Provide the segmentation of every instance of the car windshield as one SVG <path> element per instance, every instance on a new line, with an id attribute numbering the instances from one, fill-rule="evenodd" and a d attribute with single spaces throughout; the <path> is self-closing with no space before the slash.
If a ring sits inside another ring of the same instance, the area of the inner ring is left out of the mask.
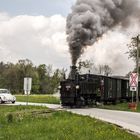
<path id="1" fill-rule="evenodd" d="M 1 90 L 0 89 L 0 94 L 5 93 L 9 93 L 9 91 L 5 89 Z"/>

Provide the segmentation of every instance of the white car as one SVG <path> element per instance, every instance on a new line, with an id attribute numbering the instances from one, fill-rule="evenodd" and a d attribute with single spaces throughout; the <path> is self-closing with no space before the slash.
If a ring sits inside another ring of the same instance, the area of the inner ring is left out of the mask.
<path id="1" fill-rule="evenodd" d="M 16 97 L 11 94 L 9 90 L 5 89 L 0 89 L 0 105 L 1 103 L 10 102 L 15 103 L 16 99 Z"/>

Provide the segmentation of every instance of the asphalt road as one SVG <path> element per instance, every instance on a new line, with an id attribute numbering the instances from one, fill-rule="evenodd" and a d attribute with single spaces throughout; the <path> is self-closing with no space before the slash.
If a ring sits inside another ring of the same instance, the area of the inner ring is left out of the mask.
<path id="1" fill-rule="evenodd" d="M 61 105 L 52 104 L 36 103 L 28 103 L 29 104 L 28 105 L 43 106 L 45 106 L 49 108 L 56 109 L 61 109 L 72 112 L 73 113 L 79 114 L 82 115 L 87 115 L 91 117 L 95 118 L 108 122 L 115 124 L 124 128 L 125 129 L 127 129 L 136 133 L 140 136 L 140 113 L 131 112 L 121 111 L 108 110 L 102 109 L 93 108 L 77 109 L 72 109 L 62 108 Z M 27 105 L 28 104 L 26 103 L 24 102 L 15 102 L 17 103 L 13 104 L 12 105 Z M 4 104 L 7 105 L 11 105 L 9 104 Z"/>

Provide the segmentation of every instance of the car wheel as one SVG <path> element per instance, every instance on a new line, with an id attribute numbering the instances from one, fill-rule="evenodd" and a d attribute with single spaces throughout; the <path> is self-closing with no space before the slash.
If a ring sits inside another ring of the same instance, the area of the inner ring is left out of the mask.
<path id="1" fill-rule="evenodd" d="M 16 101 L 12 101 L 13 105 L 15 102 Z"/>

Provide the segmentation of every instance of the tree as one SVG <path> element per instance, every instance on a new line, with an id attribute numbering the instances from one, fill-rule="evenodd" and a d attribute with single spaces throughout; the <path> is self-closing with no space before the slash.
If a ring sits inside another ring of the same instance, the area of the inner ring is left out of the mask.
<path id="1" fill-rule="evenodd" d="M 37 67 L 34 66 L 32 62 L 28 59 L 22 59 L 24 60 L 19 60 L 16 64 L 10 63 L 4 64 L 6 63 L 0 62 L 0 88 L 6 88 L 10 89 L 13 93 L 23 93 L 23 87 L 24 77 L 31 77 L 32 79 L 32 90 L 31 92 L 36 94 L 37 93 L 45 94 L 47 93 L 52 94 L 57 91 L 58 86 L 61 79 L 62 80 L 65 76 L 66 70 L 64 69 L 53 69 L 52 65 L 48 65 L 42 64 Z"/>
<path id="2" fill-rule="evenodd" d="M 112 69 L 106 64 L 104 65 L 99 65 L 98 68 L 99 74 L 101 74 L 107 76 L 111 75 L 112 73 Z"/>
<path id="3" fill-rule="evenodd" d="M 85 71 L 89 70 L 87 71 L 90 72 L 94 66 L 94 62 L 93 64 L 92 60 L 88 60 L 82 61 L 80 60 L 78 64 L 79 65 L 78 68 L 79 72 Z"/>
<path id="4" fill-rule="evenodd" d="M 51 82 L 52 82 L 53 86 L 52 85 L 53 89 L 53 92 L 56 92 L 58 89 L 59 84 L 62 79 L 63 81 L 64 75 L 63 71 L 64 72 L 63 70 L 65 69 L 59 70 L 61 69 L 56 69 L 53 74 Z"/>
<path id="5" fill-rule="evenodd" d="M 28 59 L 22 59 L 24 60 L 19 60 L 17 64 L 21 72 L 23 77 L 29 77 L 31 74 L 33 70 L 33 63 Z"/>
<path id="6" fill-rule="evenodd" d="M 112 74 L 112 70 L 108 65 L 104 65 L 104 75 L 107 76 L 111 75 Z"/>
<path id="7" fill-rule="evenodd" d="M 36 69 L 35 68 L 31 75 L 32 79 L 32 92 L 35 94 L 40 93 L 39 88 L 40 90 L 40 82 L 39 75 Z"/>
<path id="8" fill-rule="evenodd" d="M 7 63 L 3 73 L 3 87 L 7 88 L 13 91 L 13 92 L 17 92 L 18 90 L 17 84 L 18 82 L 18 78 L 15 66 L 13 66 L 15 65 L 11 63 Z"/>
<path id="9" fill-rule="evenodd" d="M 129 49 L 127 53 L 129 53 L 129 58 L 132 58 L 136 63 L 137 53 L 137 46 L 138 42 L 137 35 L 136 37 L 132 37 L 131 40 L 130 44 L 128 44 L 128 49 Z M 140 52 L 140 48 L 139 51 Z M 139 54 L 140 54 L 140 53 L 139 53 Z"/>
<path id="10" fill-rule="evenodd" d="M 128 49 L 129 49 L 127 53 L 129 53 L 129 58 L 132 58 L 133 59 L 135 63 L 139 63 L 139 60 L 137 60 L 137 48 L 138 50 L 138 59 L 140 59 L 140 47 L 137 45 L 140 44 L 140 42 L 139 35 L 131 38 L 131 42 L 128 44 L 126 45 L 128 45 Z M 136 67 L 138 66 L 136 66 L 133 71 L 137 72 L 135 71 L 137 71 Z M 140 73 L 140 70 L 138 70 L 139 71 Z"/>
<path id="11" fill-rule="evenodd" d="M 44 64 L 42 64 L 38 66 L 37 69 L 40 80 L 45 78 L 46 72 L 47 72 L 46 67 L 46 65 Z"/>
<path id="12" fill-rule="evenodd" d="M 19 87 L 19 91 L 22 92 L 23 92 L 23 88 L 24 80 L 25 77 L 29 77 L 33 78 L 32 75 L 34 71 L 33 62 L 32 64 L 31 60 L 27 59 L 21 59 L 23 60 L 19 60 L 17 64 L 16 65 L 16 66 L 18 73 Z"/>
<path id="13" fill-rule="evenodd" d="M 80 61 L 79 63 L 79 67 L 78 68 L 80 72 L 84 72 L 82 71 L 86 72 L 85 71 L 87 72 L 87 69 L 89 73 L 90 72 L 96 74 L 100 74 L 108 76 L 112 74 L 112 70 L 107 64 L 103 65 L 97 65 L 99 66 L 94 65 L 93 60 L 87 60 L 83 61 Z"/>
<path id="14" fill-rule="evenodd" d="M 47 65 L 47 67 L 44 63 L 43 65 L 39 65 L 37 69 L 38 71 L 40 83 L 40 89 L 39 89 L 41 93 L 46 94 L 46 93 L 48 94 L 52 94 L 57 90 L 61 77 L 62 79 L 62 74 L 64 73 L 60 72 L 62 71 L 58 69 L 54 70 L 53 69 L 52 65 Z"/>

